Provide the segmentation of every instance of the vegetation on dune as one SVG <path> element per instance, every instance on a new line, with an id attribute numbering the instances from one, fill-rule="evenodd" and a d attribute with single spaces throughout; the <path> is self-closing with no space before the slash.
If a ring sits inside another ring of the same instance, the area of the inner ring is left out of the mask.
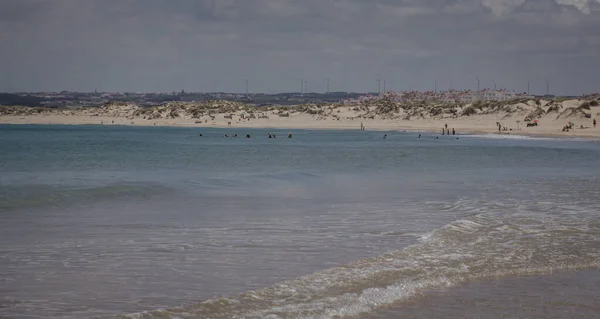
<path id="1" fill-rule="evenodd" d="M 470 116 L 476 114 L 477 114 L 477 109 L 476 107 L 471 105 L 471 106 L 466 107 L 462 112 L 462 115 L 465 116 Z"/>
<path id="2" fill-rule="evenodd" d="M 26 116 L 47 113 L 51 112 L 56 109 L 52 109 L 37 107 L 31 107 L 11 106 L 0 106 L 0 115 L 13 116 Z"/>
<path id="3" fill-rule="evenodd" d="M 554 104 L 550 105 L 546 112 L 546 114 L 555 113 L 559 112 L 562 107 L 560 104 Z"/>
<path id="4" fill-rule="evenodd" d="M 586 101 L 581 104 L 580 105 L 578 108 L 580 110 L 590 110 L 591 108 L 591 103 Z"/>
<path id="5" fill-rule="evenodd" d="M 538 106 L 538 107 L 527 115 L 524 120 L 527 122 L 530 121 L 532 121 L 541 117 L 546 114 L 546 112 L 542 107 Z"/>
<path id="6" fill-rule="evenodd" d="M 434 107 L 430 110 L 430 114 L 433 118 L 433 116 L 438 116 L 442 114 L 443 114 L 443 109 L 440 107 Z"/>
<path id="7" fill-rule="evenodd" d="M 550 101 L 538 99 L 522 99 L 506 101 L 477 101 L 469 104 L 461 103 L 448 103 L 429 101 L 418 101 L 398 102 L 387 99 L 373 100 L 354 105 L 320 102 L 289 106 L 276 105 L 258 106 L 237 102 L 218 100 L 198 102 L 170 102 L 160 106 L 142 107 L 126 102 L 107 103 L 99 107 L 71 108 L 53 108 L 10 106 L 0 106 L 0 115 L 19 116 L 54 114 L 118 117 L 125 117 L 130 119 L 139 118 L 150 120 L 188 118 L 186 119 L 197 119 L 197 123 L 213 120 L 218 116 L 231 121 L 255 118 L 267 119 L 270 114 L 280 117 L 290 117 L 303 114 L 313 116 L 320 120 L 329 118 L 334 120 L 359 118 L 370 119 L 401 119 L 452 118 L 460 116 L 488 115 L 495 114 L 503 118 L 517 117 L 525 121 L 531 121 L 556 112 L 556 119 L 579 118 L 591 118 L 591 108 L 599 105 L 600 96 L 590 96 L 574 107 L 572 98 L 568 104 L 563 104 L 565 100 L 558 98 Z"/>
<path id="8" fill-rule="evenodd" d="M 557 120 L 561 119 L 578 118 L 590 118 L 592 114 L 588 114 L 578 107 L 569 107 L 571 108 L 567 108 L 560 113 L 556 118 Z"/>

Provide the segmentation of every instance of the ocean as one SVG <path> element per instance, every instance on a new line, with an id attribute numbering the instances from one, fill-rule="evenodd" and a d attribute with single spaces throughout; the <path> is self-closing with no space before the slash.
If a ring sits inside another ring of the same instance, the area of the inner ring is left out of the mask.
<path id="1" fill-rule="evenodd" d="M 480 135 L 442 136 L 436 133 L 96 126 L 0 125 L 0 318 L 448 318 L 600 318 L 600 145 L 597 141 L 516 136 Z"/>

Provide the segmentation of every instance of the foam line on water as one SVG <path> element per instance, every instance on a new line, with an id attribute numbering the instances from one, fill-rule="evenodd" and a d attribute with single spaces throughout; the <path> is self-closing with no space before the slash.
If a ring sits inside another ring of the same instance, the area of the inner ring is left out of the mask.
<path id="1" fill-rule="evenodd" d="M 461 135 L 461 137 L 481 138 L 490 139 L 500 139 L 521 140 L 557 140 L 560 138 L 546 137 L 542 137 L 514 134 L 516 135 L 508 134 L 501 134 L 490 133 L 486 134 L 469 134 Z"/>
<path id="2" fill-rule="evenodd" d="M 333 318 L 337 316 L 350 316 L 369 311 L 413 296 L 423 289 L 453 286 L 468 281 L 522 275 L 545 274 L 555 271 L 600 267 L 600 252 L 595 245 L 600 238 L 598 221 L 571 220 L 567 222 L 549 217 L 524 216 L 521 212 L 502 216 L 484 213 L 458 220 L 422 236 L 421 242 L 405 249 L 371 258 L 358 260 L 342 266 L 328 269 L 231 298 L 219 298 L 184 307 L 151 311 L 128 315 L 123 318 L 280 318 Z"/>

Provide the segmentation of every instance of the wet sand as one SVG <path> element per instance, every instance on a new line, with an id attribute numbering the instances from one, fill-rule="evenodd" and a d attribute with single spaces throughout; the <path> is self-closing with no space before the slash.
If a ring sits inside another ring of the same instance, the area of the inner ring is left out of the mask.
<path id="1" fill-rule="evenodd" d="M 590 269 L 574 272 L 557 273 L 550 275 L 515 277 L 509 277 L 491 281 L 474 282 L 456 287 L 444 289 L 422 291 L 418 296 L 375 311 L 371 314 L 360 316 L 361 319 L 424 318 L 478 318 L 495 319 L 518 318 L 544 319 L 549 318 L 600 318 L 600 298 L 597 294 L 597 289 L 600 285 L 600 269 Z"/>

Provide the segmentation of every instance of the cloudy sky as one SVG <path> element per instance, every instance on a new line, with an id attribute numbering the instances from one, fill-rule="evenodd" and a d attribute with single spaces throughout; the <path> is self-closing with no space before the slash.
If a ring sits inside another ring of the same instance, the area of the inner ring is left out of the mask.
<path id="1" fill-rule="evenodd" d="M 308 91 L 323 92 L 326 88 L 326 78 L 330 78 L 331 91 L 375 91 L 377 78 L 385 79 L 388 90 L 433 89 L 436 77 L 438 88 L 476 88 L 479 76 L 481 88 L 495 86 L 525 91 L 530 81 L 531 93 L 544 94 L 548 78 L 552 94 L 577 94 L 600 91 L 600 0 L 0 0 L 0 91 L 154 91 L 169 92 L 174 90 L 243 92 L 248 78 L 250 91 L 270 93 L 300 91 L 301 79 L 308 80 Z"/>

